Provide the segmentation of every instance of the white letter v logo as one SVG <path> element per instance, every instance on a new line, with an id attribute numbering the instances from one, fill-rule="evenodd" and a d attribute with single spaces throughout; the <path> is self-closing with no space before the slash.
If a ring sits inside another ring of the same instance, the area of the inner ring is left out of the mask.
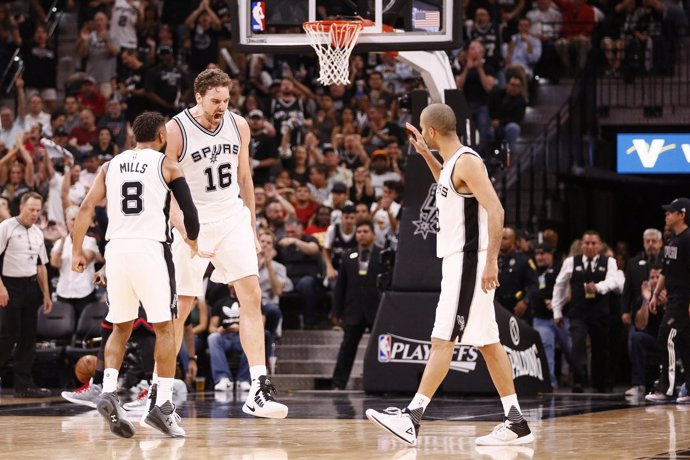
<path id="1" fill-rule="evenodd" d="M 633 139 L 632 142 L 644 168 L 653 168 L 664 146 L 664 139 L 653 139 L 650 145 L 643 139 Z"/>

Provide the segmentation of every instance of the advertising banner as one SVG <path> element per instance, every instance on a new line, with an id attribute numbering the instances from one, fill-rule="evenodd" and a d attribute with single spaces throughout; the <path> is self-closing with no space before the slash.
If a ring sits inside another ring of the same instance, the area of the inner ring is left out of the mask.
<path id="1" fill-rule="evenodd" d="M 377 318 L 373 327 L 364 362 L 364 390 L 368 392 L 395 392 L 414 393 L 417 389 L 431 350 L 430 335 L 433 327 L 435 308 L 438 298 L 438 292 L 386 292 L 382 298 Z M 495 304 L 496 315 L 501 343 L 508 354 L 513 368 L 513 375 L 518 395 L 533 395 L 551 389 L 547 363 L 539 334 L 527 324 L 513 316 L 500 305 Z M 439 391 L 447 393 L 496 393 L 480 351 L 473 346 L 456 345 L 448 374 Z"/>
<path id="2" fill-rule="evenodd" d="M 690 173 L 690 134 L 665 134 L 661 133 L 643 134 L 626 134 L 617 134 L 617 173 L 626 173 L 681 174 Z"/>

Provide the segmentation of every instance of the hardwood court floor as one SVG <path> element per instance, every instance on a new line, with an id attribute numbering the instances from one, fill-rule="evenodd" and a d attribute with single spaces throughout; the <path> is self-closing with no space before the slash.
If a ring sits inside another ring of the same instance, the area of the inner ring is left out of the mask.
<path id="1" fill-rule="evenodd" d="M 240 401 L 208 394 L 191 396 L 179 407 L 187 437 L 183 439 L 168 439 L 156 431 L 140 428 L 133 439 L 115 439 L 97 412 L 62 402 L 7 404 L 8 397 L 2 394 L 3 404 L 0 408 L 0 459 L 232 459 L 255 460 L 312 459 L 512 459 L 690 459 L 690 406 L 647 406 L 617 398 L 560 397 L 526 400 L 521 404 L 537 439 L 533 446 L 500 448 L 476 447 L 473 439 L 490 431 L 501 417 L 500 402 L 491 398 L 437 398 L 431 404 L 416 448 L 407 447 L 363 418 L 362 408 L 404 404 L 405 399 L 373 397 L 360 393 L 340 394 L 300 393 L 280 398 L 290 406 L 290 418 L 280 421 L 243 417 Z"/>

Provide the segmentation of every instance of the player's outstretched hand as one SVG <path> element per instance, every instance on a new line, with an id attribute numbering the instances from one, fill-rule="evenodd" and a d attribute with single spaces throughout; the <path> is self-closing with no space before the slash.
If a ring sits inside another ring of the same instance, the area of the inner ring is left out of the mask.
<path id="1" fill-rule="evenodd" d="M 86 259 L 83 254 L 80 254 L 76 256 L 73 256 L 72 261 L 72 270 L 76 272 L 83 273 L 87 265 Z"/>
<path id="2" fill-rule="evenodd" d="M 431 152 L 418 129 L 410 123 L 406 123 L 406 129 L 409 134 L 409 140 L 412 145 L 418 153 L 424 155 L 428 154 L 431 155 Z"/>

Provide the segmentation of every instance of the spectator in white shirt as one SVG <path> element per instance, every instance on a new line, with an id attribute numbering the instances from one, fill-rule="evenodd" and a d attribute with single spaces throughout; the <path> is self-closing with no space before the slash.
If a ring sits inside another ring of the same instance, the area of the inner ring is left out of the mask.
<path id="1" fill-rule="evenodd" d="M 29 113 L 25 115 L 24 123 L 24 127 L 26 131 L 30 130 L 34 125 L 41 125 L 43 135 L 48 137 L 52 136 L 51 116 L 43 110 L 43 100 L 39 94 L 33 94 L 29 100 Z"/>
<path id="2" fill-rule="evenodd" d="M 78 316 L 88 304 L 97 301 L 95 290 L 95 262 L 104 262 L 94 237 L 86 235 L 83 244 L 84 254 L 88 263 L 86 269 L 81 273 L 72 271 L 72 234 L 75 220 L 79 210 L 75 205 L 67 209 L 65 213 L 65 220 L 69 234 L 56 242 L 51 251 L 50 264 L 61 272 L 60 273 L 56 290 L 59 301 L 73 305 Z"/>

